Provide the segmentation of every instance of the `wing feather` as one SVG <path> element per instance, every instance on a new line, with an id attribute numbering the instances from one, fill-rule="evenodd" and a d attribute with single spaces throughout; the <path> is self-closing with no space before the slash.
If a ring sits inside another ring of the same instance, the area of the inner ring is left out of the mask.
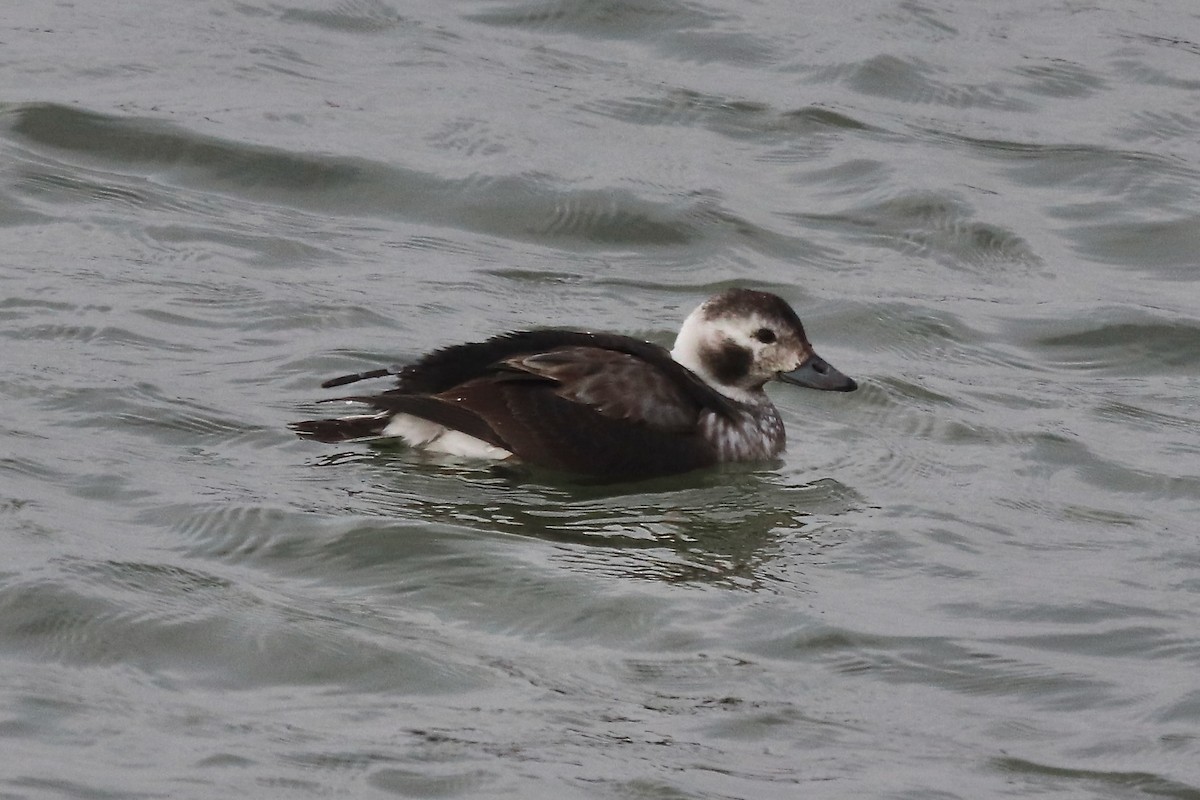
<path id="1" fill-rule="evenodd" d="M 559 397 L 588 407 L 607 418 L 641 424 L 652 428 L 679 433 L 694 431 L 703 408 L 671 374 L 666 374 L 658 367 L 628 353 L 591 347 L 565 347 L 546 352 L 506 359 L 503 364 L 513 370 L 541 378 L 553 383 Z"/>
<path id="2" fill-rule="evenodd" d="M 687 369 L 673 360 L 667 350 L 657 345 L 627 336 L 554 329 L 541 329 L 506 333 L 481 342 L 456 345 L 435 351 L 414 363 L 396 370 L 398 380 L 396 391 L 409 394 L 437 394 L 477 378 L 496 377 L 498 372 L 514 367 L 511 360 L 552 353 L 564 349 L 584 348 L 590 351 L 606 351 L 631 356 L 661 374 L 660 378 L 672 383 L 693 402 L 724 416 L 733 416 L 738 411 L 732 401 L 715 391 Z"/>

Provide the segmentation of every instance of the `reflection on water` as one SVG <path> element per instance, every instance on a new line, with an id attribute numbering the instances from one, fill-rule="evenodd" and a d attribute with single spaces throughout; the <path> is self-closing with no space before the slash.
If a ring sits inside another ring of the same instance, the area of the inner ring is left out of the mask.
<path id="1" fill-rule="evenodd" d="M 350 473 L 366 480 L 332 501 L 306 505 L 307 512 L 323 515 L 348 515 L 388 521 L 375 535 L 391 539 L 391 520 L 401 520 L 418 536 L 428 529 L 449 530 L 470 538 L 500 534 L 527 537 L 556 546 L 554 560 L 596 574 L 674 581 L 699 581 L 761 589 L 767 577 L 764 567 L 780 556 L 780 544 L 786 541 L 791 558 L 800 544 L 811 549 L 810 558 L 819 562 L 830 543 L 816 533 L 836 526 L 838 516 L 863 503 L 853 491 L 830 477 L 790 486 L 782 476 L 747 466 L 726 467 L 678 477 L 618 485 L 582 484 L 551 473 L 501 465 L 457 464 L 444 458 L 389 448 L 361 449 L 311 461 L 316 470 L 337 470 L 333 483 Z M 200 509 L 180 508 L 182 530 L 203 543 L 205 553 L 241 552 L 247 528 L 279 529 L 279 520 L 257 519 L 254 511 L 215 507 Z M 324 531 L 318 534 L 321 552 L 312 554 L 320 565 L 339 542 Z M 368 532 L 352 527 L 344 535 L 358 541 Z"/>
<path id="2" fill-rule="evenodd" d="M 195 3 L 171 8 L 15 5 L 9 12 L 7 95 L 0 97 L 0 335 L 5 351 L 0 432 L 0 606 L 2 793 L 16 797 L 384 794 L 421 797 L 1196 796 L 1199 792 L 1195 516 L 1200 507 L 1196 264 L 1200 165 L 1194 10 L 1186 3 L 1013 6 L 879 2 L 798 12 L 793 3 L 492 2 L 408 7 L 354 0 L 330 6 Z M 538 324 L 618 331 L 665 343 L 698 300 L 732 284 L 772 290 L 794 303 L 827 357 L 864 381 L 843 399 L 773 387 L 791 442 L 780 461 L 609 487 L 386 447 L 328 447 L 295 440 L 282 425 L 304 414 L 322 377 L 409 360 L 435 347 Z"/>

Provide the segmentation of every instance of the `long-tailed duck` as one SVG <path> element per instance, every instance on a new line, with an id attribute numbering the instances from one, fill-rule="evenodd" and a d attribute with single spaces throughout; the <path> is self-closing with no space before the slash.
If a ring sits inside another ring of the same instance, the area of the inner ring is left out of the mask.
<path id="1" fill-rule="evenodd" d="M 771 379 L 819 390 L 852 392 L 858 385 L 816 354 L 797 315 L 783 299 L 765 292 L 731 288 L 710 298 L 686 317 L 672 350 L 622 335 L 553 329 L 514 332 L 438 350 L 405 367 L 364 372 L 325 381 L 325 389 L 377 377 L 396 376 L 397 387 L 378 394 L 333 399 L 367 405 L 374 413 L 292 423 L 289 427 L 300 436 L 326 442 L 397 437 L 416 447 L 464 456 L 516 460 L 602 479 L 632 480 L 689 471 L 719 463 L 768 459 L 782 453 L 786 439 L 782 419 L 762 387 Z"/>

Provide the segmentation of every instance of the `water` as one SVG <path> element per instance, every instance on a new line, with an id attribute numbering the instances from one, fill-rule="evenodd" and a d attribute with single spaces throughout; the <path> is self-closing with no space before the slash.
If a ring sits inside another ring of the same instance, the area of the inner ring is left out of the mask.
<path id="1" fill-rule="evenodd" d="M 1200 544 L 1195 520 L 1200 509 L 1200 11 L 1190 2 L 1039 3 L 533 2 L 201 3 L 12 4 L 1 13 L 5 83 L 0 98 L 0 331 L 3 337 L 0 443 L 0 792 L 6 797 L 268 797 L 759 798 L 1200 797 Z M 412 358 L 431 348 L 528 325 L 574 325 L 669 341 L 682 316 L 713 289 L 736 284 L 778 291 L 797 307 L 819 352 L 862 384 L 851 396 L 774 388 L 793 444 L 782 461 L 626 486 L 583 486 L 385 449 L 295 441 L 283 424 L 312 414 L 322 378 Z"/>

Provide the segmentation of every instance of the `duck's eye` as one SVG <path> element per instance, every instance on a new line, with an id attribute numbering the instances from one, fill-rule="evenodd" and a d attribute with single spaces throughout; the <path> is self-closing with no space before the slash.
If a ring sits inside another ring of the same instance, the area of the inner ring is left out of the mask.
<path id="1" fill-rule="evenodd" d="M 764 327 L 757 330 L 753 335 L 755 339 L 764 344 L 769 344 L 776 341 L 777 337 L 774 331 L 769 328 Z"/>

